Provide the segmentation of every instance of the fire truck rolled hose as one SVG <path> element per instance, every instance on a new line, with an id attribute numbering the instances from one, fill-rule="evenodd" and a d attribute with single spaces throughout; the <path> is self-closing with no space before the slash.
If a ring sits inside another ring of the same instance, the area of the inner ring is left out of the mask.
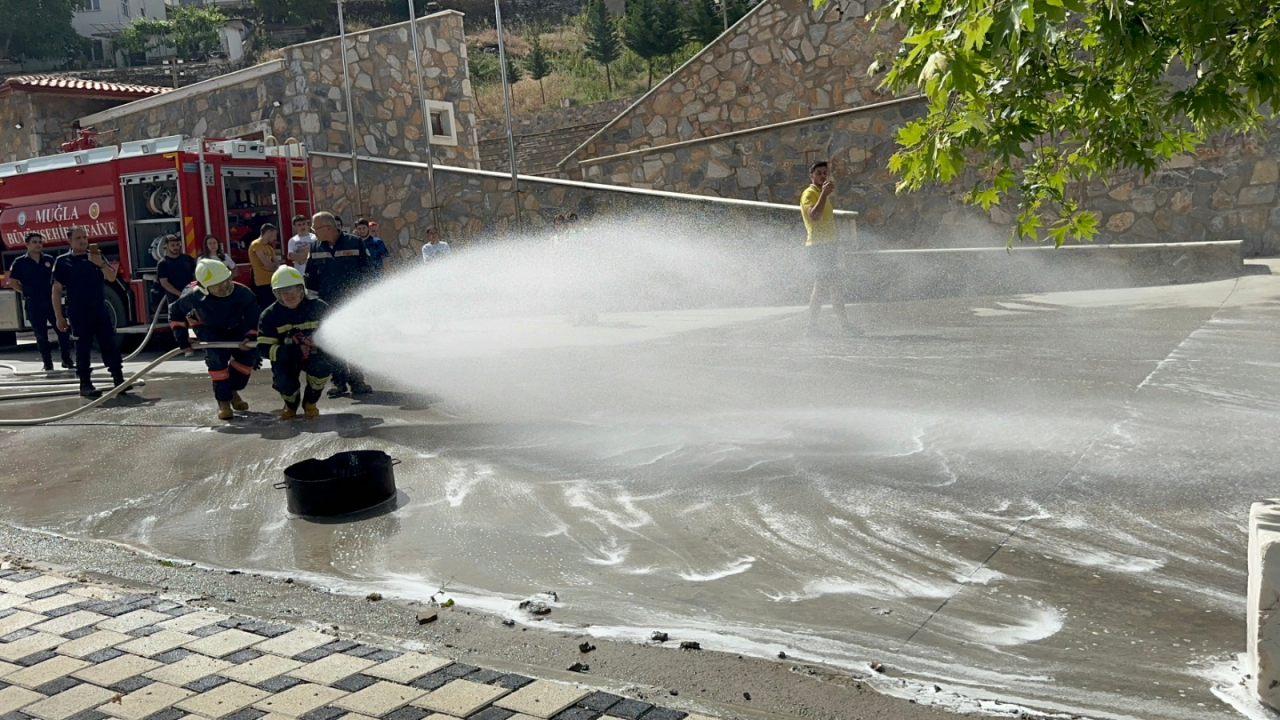
<path id="1" fill-rule="evenodd" d="M 57 415 L 44 418 L 16 419 L 0 419 L 0 427 L 23 427 L 43 425 L 69 419 L 77 416 L 99 406 L 118 395 L 123 389 L 130 386 L 157 367 L 165 362 L 183 353 L 183 348 L 175 348 L 154 360 L 119 385 L 104 393 L 100 398 L 73 410 Z M 238 348 L 240 344 L 235 342 L 214 342 L 210 343 L 201 343 L 195 347 L 210 349 L 231 349 Z"/>

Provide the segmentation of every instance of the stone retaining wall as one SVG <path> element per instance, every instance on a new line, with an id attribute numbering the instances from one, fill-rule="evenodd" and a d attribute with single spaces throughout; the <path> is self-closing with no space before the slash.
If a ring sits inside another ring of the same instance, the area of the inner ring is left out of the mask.
<path id="1" fill-rule="evenodd" d="M 863 300 L 999 294 L 1199 281 L 1230 277 L 1243 271 L 1239 242 L 1174 245 L 1040 247 L 949 250 L 863 250 L 846 256 L 851 297 Z M 758 302 L 804 304 L 809 274 L 798 208 L 753 202 L 715 200 L 544 178 L 521 177 L 521 205 L 526 234 L 548 229 L 555 214 L 574 211 L 585 221 L 660 217 L 663 225 L 686 236 L 697 237 L 760 259 L 750 282 Z M 436 166 L 435 175 L 441 203 L 440 225 L 443 238 L 461 250 L 473 242 L 488 242 L 513 233 L 515 208 L 510 191 L 510 178 L 501 174 Z M 422 166 L 365 159 L 359 164 L 363 194 L 373 199 L 369 217 L 378 221 L 399 263 L 416 263 L 431 214 L 427 207 L 426 174 Z M 317 172 L 345 179 L 317 191 L 318 206 L 354 217 L 351 159 L 327 155 L 315 158 Z M 839 220 L 845 238 L 865 239 L 867 233 L 853 230 L 852 217 L 843 212 Z"/>
<path id="2" fill-rule="evenodd" d="M 882 4 L 877 0 L 854 0 L 826 3 L 816 11 L 808 0 L 765 0 L 723 35 L 663 81 L 571 155 L 562 166 L 572 174 L 576 162 L 592 158 L 821 114 L 891 98 L 875 89 L 881 78 L 867 78 L 866 71 L 878 53 L 895 54 L 900 34 L 885 26 L 872 35 L 866 13 Z"/>
<path id="3" fill-rule="evenodd" d="M 998 206 L 987 214 L 960 201 L 975 179 L 967 174 L 951 184 L 900 195 L 894 189 L 896 178 L 887 171 L 887 162 L 896 149 L 896 129 L 925 110 L 921 99 L 903 99 L 772 126 L 584 161 L 579 167 L 587 180 L 619 185 L 791 204 L 808 184 L 807 167 L 816 157 L 833 160 L 837 207 L 860 212 L 864 228 L 887 248 L 975 245 L 974 227 L 984 243 L 1004 243 L 1013 217 Z M 1095 241 L 1099 244 L 1242 240 L 1245 256 L 1280 254 L 1280 204 L 1277 200 L 1280 121 L 1272 121 L 1268 140 L 1242 136 L 1216 137 L 1193 155 L 1179 156 L 1148 178 L 1129 172 L 1085 189 L 1086 206 L 1101 213 L 1102 229 Z"/>
<path id="4" fill-rule="evenodd" d="M 75 134 L 70 125 L 71 121 L 85 112 L 103 110 L 118 104 L 120 100 L 106 100 L 19 91 L 14 91 L 0 101 L 0 163 L 12 162 L 60 152 L 60 143 L 73 139 Z"/>
<path id="5" fill-rule="evenodd" d="M 316 151 L 352 152 L 344 92 L 342 58 L 336 37 L 284 48 L 284 58 L 81 119 L 83 123 L 96 125 L 99 130 L 118 128 L 117 141 L 177 134 L 197 136 L 241 135 L 262 131 L 282 139 L 295 136 Z M 408 22 L 348 35 L 346 49 L 350 67 L 357 151 L 406 160 L 421 160 L 424 136 Z M 447 10 L 419 19 L 416 24 L 423 53 L 424 85 L 428 99 L 451 103 L 457 128 L 457 145 L 435 144 L 435 161 L 470 167 L 477 163 L 474 104 L 467 68 L 462 14 Z"/>

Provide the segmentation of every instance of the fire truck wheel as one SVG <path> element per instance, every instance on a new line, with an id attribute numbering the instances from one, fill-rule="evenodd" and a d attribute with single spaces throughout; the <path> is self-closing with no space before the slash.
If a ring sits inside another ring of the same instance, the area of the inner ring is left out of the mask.
<path id="1" fill-rule="evenodd" d="M 129 319 L 123 299 L 116 292 L 108 291 L 106 295 L 106 302 L 115 328 L 121 328 L 129 325 Z M 126 352 L 132 349 L 127 347 L 132 336 L 120 333 L 115 336 L 117 346 Z"/>

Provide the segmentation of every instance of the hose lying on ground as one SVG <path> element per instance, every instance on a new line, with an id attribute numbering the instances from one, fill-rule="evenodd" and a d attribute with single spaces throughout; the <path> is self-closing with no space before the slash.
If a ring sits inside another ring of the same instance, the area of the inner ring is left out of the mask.
<path id="1" fill-rule="evenodd" d="M 73 410 L 58 415 L 45 418 L 19 419 L 0 419 L 0 427 L 21 427 L 42 425 L 72 418 L 101 405 L 117 395 L 158 366 L 183 352 L 183 348 L 175 348 L 154 360 L 119 385 L 106 392 L 100 397 L 89 403 Z M 194 347 L 213 349 L 232 349 L 240 347 L 240 343 L 233 342 L 193 343 Z"/>
<path id="2" fill-rule="evenodd" d="M 122 358 L 122 362 L 127 362 L 132 360 L 144 350 L 153 334 L 157 323 L 161 314 L 167 306 L 168 298 L 164 297 L 159 303 L 152 314 L 152 320 L 144 337 L 136 349 L 128 355 Z M 66 373 L 74 373 L 73 369 L 65 369 L 50 371 L 19 371 L 16 366 L 8 363 L 0 363 L 0 368 L 9 369 L 14 377 L 48 377 L 52 375 L 60 375 Z M 93 368 L 93 372 L 106 371 L 105 365 L 101 367 Z M 0 385 L 0 387 L 13 387 L 17 385 Z"/>

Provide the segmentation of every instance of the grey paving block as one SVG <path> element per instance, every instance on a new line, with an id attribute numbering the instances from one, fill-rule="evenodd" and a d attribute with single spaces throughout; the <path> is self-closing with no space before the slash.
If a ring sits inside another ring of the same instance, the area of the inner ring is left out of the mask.
<path id="1" fill-rule="evenodd" d="M 42 573 L 31 571 L 20 572 L 5 579 L 14 583 L 18 583 L 42 577 Z"/>
<path id="2" fill-rule="evenodd" d="M 340 652 L 360 658 L 364 658 L 373 654 L 380 650 L 376 647 L 360 644 L 346 650 L 340 651 Z"/>
<path id="3" fill-rule="evenodd" d="M 241 617 L 232 617 L 225 620 L 219 621 L 217 624 L 222 627 L 228 629 L 238 629 L 242 626 L 250 623 L 254 621 Z"/>
<path id="4" fill-rule="evenodd" d="M 16 664 L 26 667 L 32 666 L 56 657 L 56 653 L 52 651 L 42 651 L 22 658 L 15 661 Z"/>
<path id="5" fill-rule="evenodd" d="M 490 683 L 491 684 L 513 690 L 517 690 L 533 682 L 533 678 L 531 678 L 517 674 L 505 674 L 500 678 Z"/>
<path id="6" fill-rule="evenodd" d="M 455 663 L 436 672 L 455 678 L 462 678 L 480 670 L 480 668 L 462 663 Z M 373 659 L 371 655 L 370 659 Z"/>
<path id="7" fill-rule="evenodd" d="M 186 632 L 186 633 L 196 637 L 206 637 L 223 631 L 226 629 L 216 624 L 212 624 Z"/>
<path id="8" fill-rule="evenodd" d="M 0 680 L 0 690 L 2 690 L 10 686 L 10 684 Z"/>
<path id="9" fill-rule="evenodd" d="M 203 693 L 230 682 L 228 679 L 217 675 L 210 675 L 186 684 L 181 687 L 195 693 Z"/>
<path id="10" fill-rule="evenodd" d="M 20 572 L 17 570 L 10 569 L 6 570 L 0 570 L 0 579 L 6 579 L 14 575 L 16 575 Z"/>
<path id="11" fill-rule="evenodd" d="M 17 610 L 13 608 L 6 608 L 0 611 L 0 619 L 7 617 L 17 612 Z"/>
<path id="12" fill-rule="evenodd" d="M 124 652 L 111 648 L 100 650 L 85 656 L 83 659 L 91 663 L 96 664 L 103 663 L 121 656 L 125 654 Z"/>
<path id="13" fill-rule="evenodd" d="M 378 662 L 383 662 L 391 660 L 401 656 L 403 653 L 397 651 L 387 650 L 379 650 L 364 657 L 367 659 Z"/>
<path id="14" fill-rule="evenodd" d="M 0 715 L 0 720 L 36 720 L 31 716 L 27 715 L 18 711 L 15 711 Z"/>
<path id="15" fill-rule="evenodd" d="M 639 720 L 642 715 L 654 708 L 653 704 L 631 699 L 624 699 L 609 709 L 610 716 L 627 720 Z"/>
<path id="16" fill-rule="evenodd" d="M 470 674 L 465 678 L 470 681 L 481 684 L 493 684 L 493 681 L 497 680 L 505 676 L 505 673 L 492 670 L 481 670 Z"/>
<path id="17" fill-rule="evenodd" d="M 94 609 L 91 611 L 110 617 L 115 617 L 126 614 L 135 610 L 128 603 L 120 602 L 113 602 Z"/>
<path id="18" fill-rule="evenodd" d="M 340 690 L 353 693 L 375 684 L 380 681 L 379 679 L 357 673 L 333 683 L 330 686 Z"/>
<path id="19" fill-rule="evenodd" d="M 302 680 L 286 675 L 279 675 L 257 684 L 256 687 L 272 693 L 279 693 L 304 682 Z"/>
<path id="20" fill-rule="evenodd" d="M 384 720 L 420 720 L 429 715 L 433 714 L 431 711 L 421 708 L 413 706 L 405 706 L 388 714 L 383 716 Z"/>
<path id="21" fill-rule="evenodd" d="M 155 625 L 151 625 L 133 629 L 125 633 L 134 637 L 144 637 L 152 635 L 162 631 L 164 629 Z"/>
<path id="22" fill-rule="evenodd" d="M 303 662 L 311 663 L 337 653 L 338 651 L 330 650 L 328 645 L 304 651 L 293 656 L 293 659 Z"/>
<path id="23" fill-rule="evenodd" d="M 25 629 L 20 629 L 0 637 L 0 643 L 10 643 L 36 634 L 37 631 L 27 628 Z"/>
<path id="24" fill-rule="evenodd" d="M 243 664 L 262 657 L 263 653 L 250 649 L 244 649 L 225 656 L 222 659 L 233 664 L 238 665 Z"/>
<path id="25" fill-rule="evenodd" d="M 288 625 L 280 624 L 263 624 L 263 626 L 254 629 L 244 628 L 250 632 L 269 638 L 277 637 L 291 632 L 294 628 Z"/>
<path id="26" fill-rule="evenodd" d="M 154 683 L 155 681 L 142 675 L 138 675 L 126 679 L 112 685 L 106 686 L 110 689 L 122 695 L 126 695 L 137 690 L 145 687 Z"/>
<path id="27" fill-rule="evenodd" d="M 424 690 L 433 691 L 455 680 L 456 678 L 437 672 L 426 675 L 411 682 L 410 686 Z"/>
<path id="28" fill-rule="evenodd" d="M 67 720 L 104 720 L 110 716 L 95 710 L 87 710 L 76 714 L 66 719 Z"/>
<path id="29" fill-rule="evenodd" d="M 257 720 L 268 713 L 251 708 L 247 708 L 237 712 L 223 717 L 222 720 Z"/>
<path id="30" fill-rule="evenodd" d="M 28 594 L 27 597 L 32 600 L 40 600 L 64 593 L 76 586 L 76 583 L 68 583 L 44 590 Z"/>
<path id="31" fill-rule="evenodd" d="M 81 610 L 84 603 L 75 603 L 77 604 L 68 605 L 56 608 L 46 611 L 42 614 L 48 617 L 53 618 L 61 617 Z"/>
<path id="32" fill-rule="evenodd" d="M 552 720 L 596 720 L 603 715 L 600 711 L 575 706 L 566 709 L 553 716 Z"/>
<path id="33" fill-rule="evenodd" d="M 332 706 L 322 706 L 306 713 L 301 716 L 300 720 L 332 720 L 348 713 L 348 711 L 344 709 Z"/>
<path id="34" fill-rule="evenodd" d="M 333 653 L 346 653 L 351 649 L 359 647 L 361 645 L 356 642 L 348 640 L 336 640 L 323 647 L 328 649 Z"/>
<path id="35" fill-rule="evenodd" d="M 92 626 L 86 626 L 62 633 L 62 636 L 70 640 L 74 640 L 97 632 L 96 628 Z"/>
<path id="36" fill-rule="evenodd" d="M 688 713 L 672 709 L 659 707 L 653 709 L 641 716 L 641 720 L 683 720 L 688 717 Z"/>
<path id="37" fill-rule="evenodd" d="M 516 715 L 515 712 L 494 706 L 490 706 L 479 712 L 470 716 L 467 720 L 506 720 Z"/>
<path id="38" fill-rule="evenodd" d="M 175 610 L 186 607 L 174 601 L 165 600 L 157 603 L 150 608 L 157 612 L 161 612 L 166 614 L 170 614 Z"/>
<path id="39" fill-rule="evenodd" d="M 69 676 L 64 676 L 34 688 L 35 691 L 46 696 L 52 696 L 76 686 L 82 682 Z"/>
<path id="40" fill-rule="evenodd" d="M 620 696 L 601 691 L 590 694 L 577 703 L 578 706 L 602 712 L 606 711 L 624 699 Z"/>
<path id="41" fill-rule="evenodd" d="M 171 664 L 184 659 L 192 655 L 192 652 L 183 648 L 178 648 L 156 655 L 151 659 L 166 664 Z"/>
<path id="42" fill-rule="evenodd" d="M 187 716 L 187 712 L 174 708 L 167 708 L 148 716 L 142 720 L 179 720 Z"/>

